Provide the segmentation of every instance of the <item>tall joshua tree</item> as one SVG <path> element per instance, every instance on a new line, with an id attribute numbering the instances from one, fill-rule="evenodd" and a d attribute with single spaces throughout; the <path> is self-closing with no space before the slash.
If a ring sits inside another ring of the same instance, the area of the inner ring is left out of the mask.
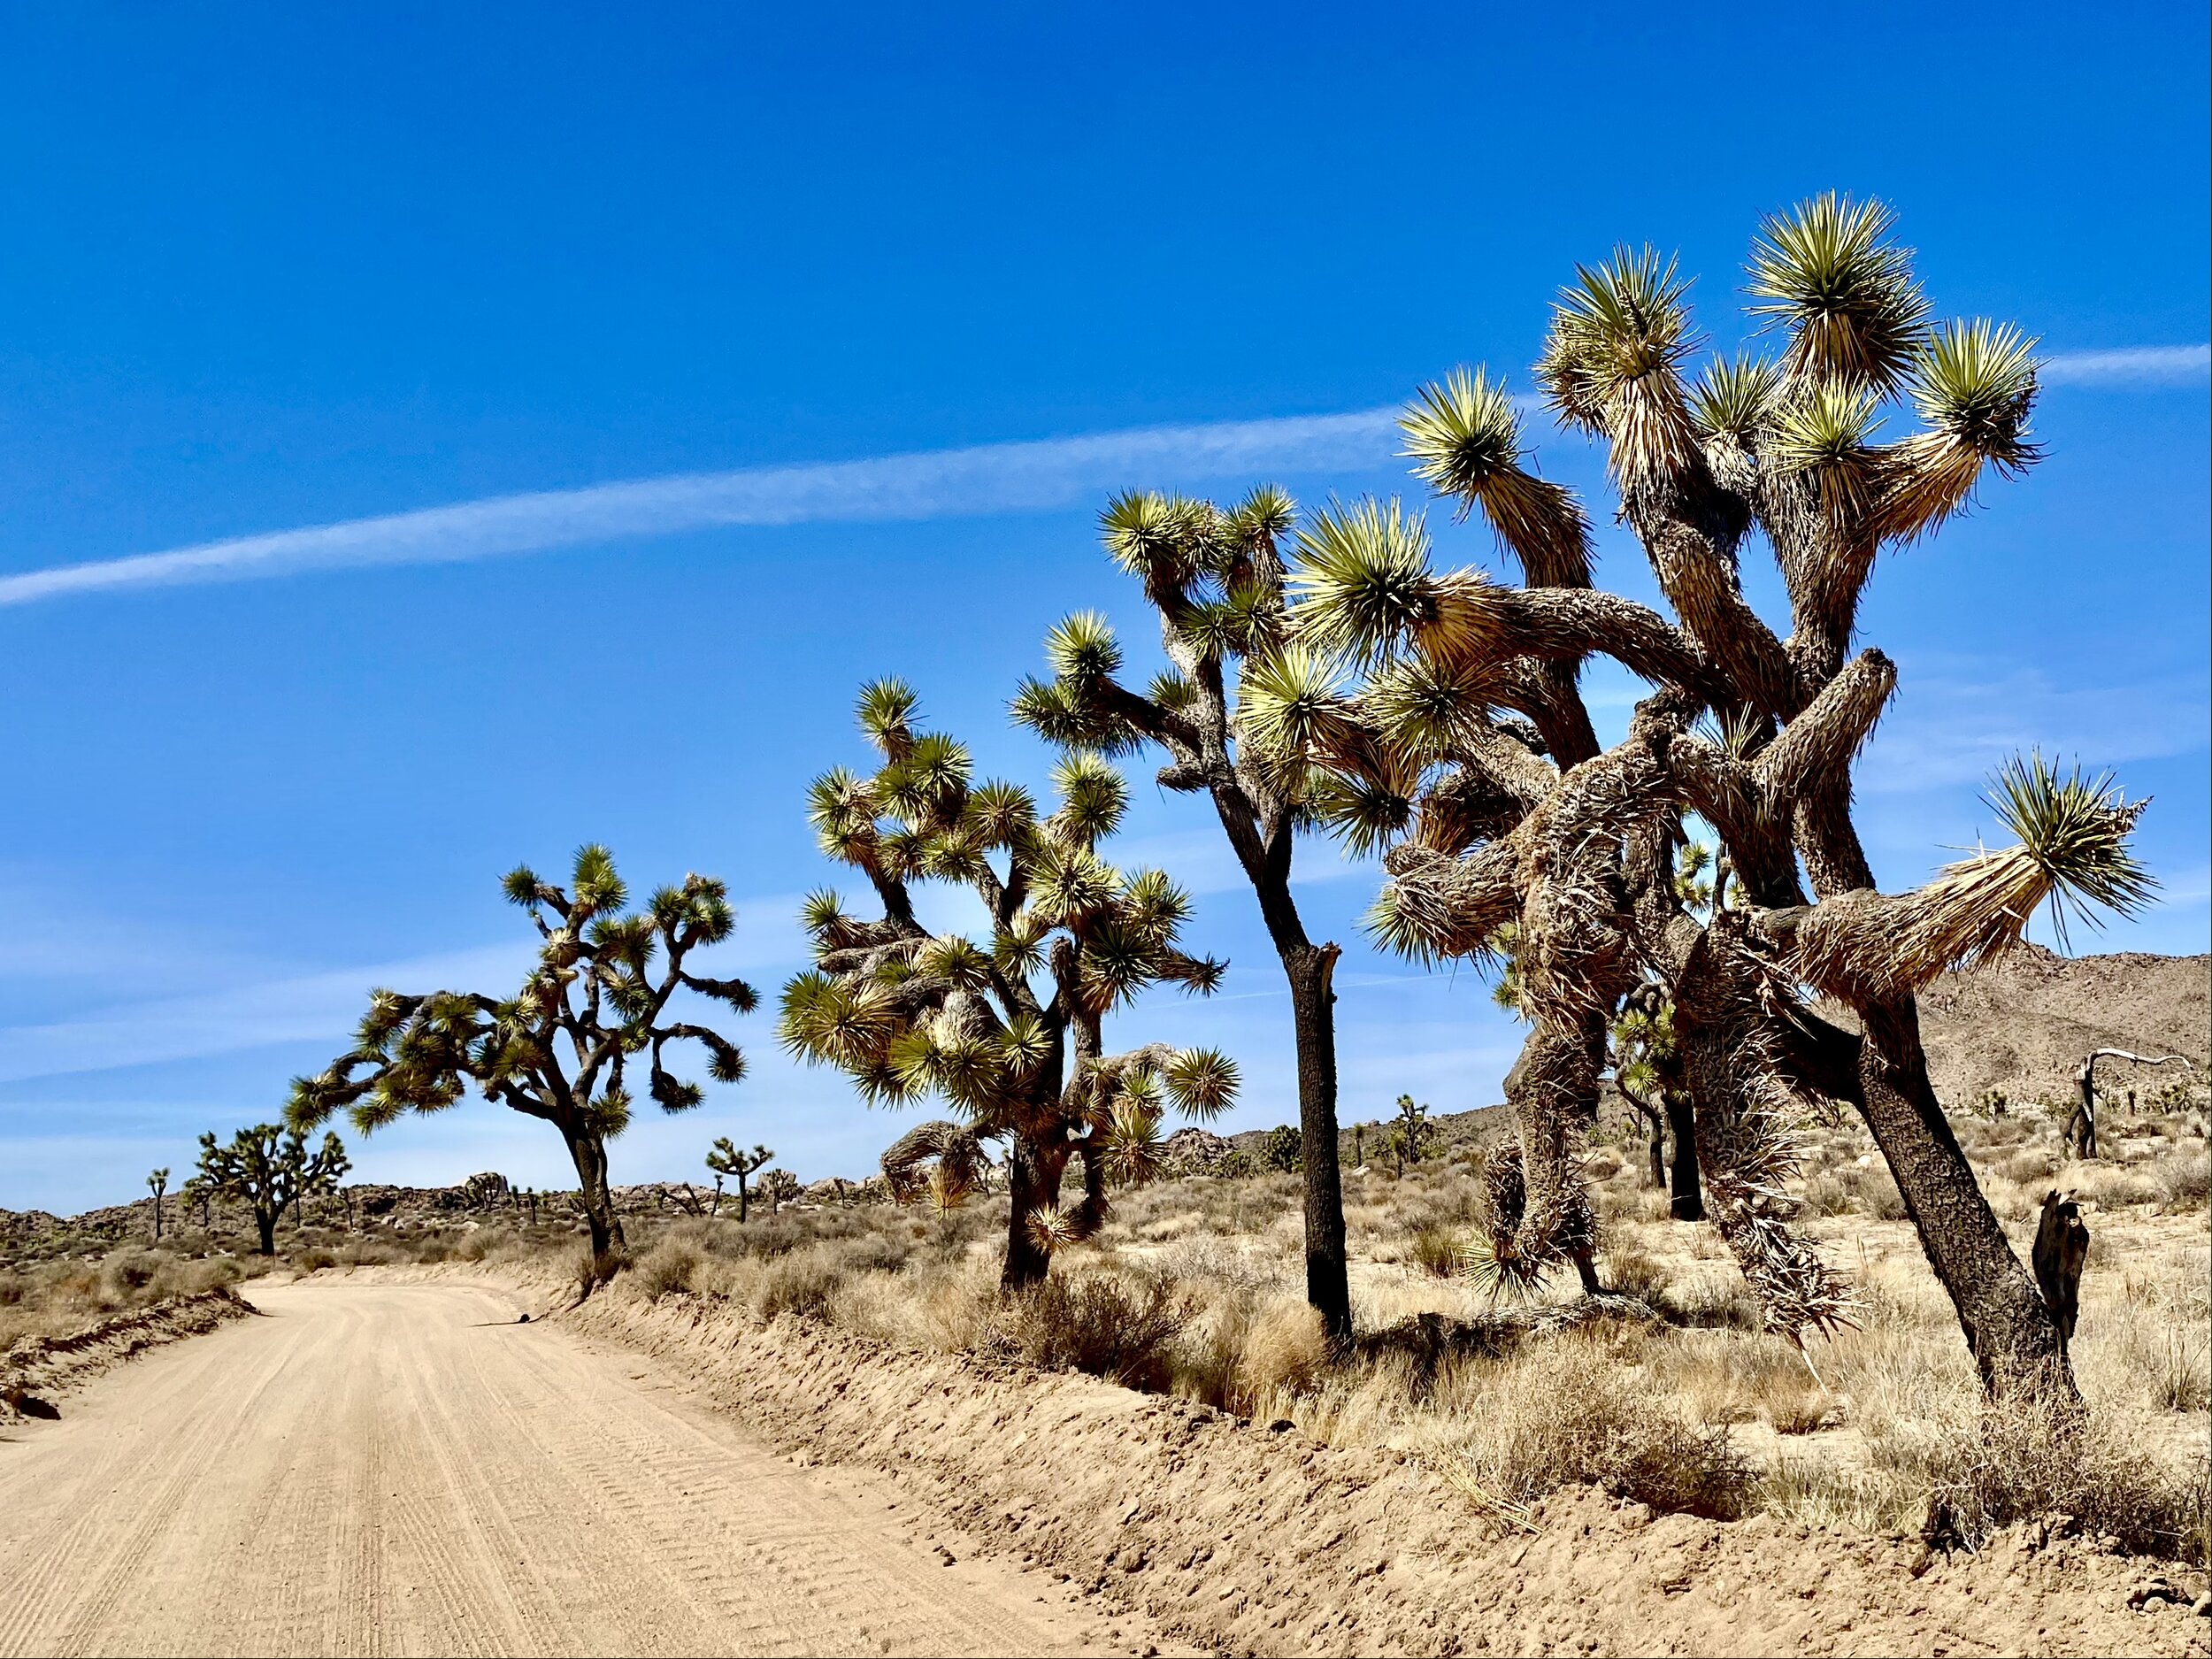
<path id="1" fill-rule="evenodd" d="M 1110 1184 L 1136 1183 L 1157 1171 L 1164 1106 L 1208 1118 L 1229 1103 L 1237 1084 L 1234 1064 L 1216 1051 L 1153 1045 L 1109 1056 L 1102 1042 L 1104 1018 L 1151 984 L 1170 980 L 1202 995 L 1217 985 L 1223 964 L 1187 956 L 1176 944 L 1188 901 L 1160 871 L 1123 874 L 1098 856 L 1125 810 L 1125 780 L 1093 754 L 1070 754 L 1054 773 L 1059 805 L 1042 816 L 1027 791 L 1005 781 L 972 782 L 970 754 L 949 736 L 915 729 L 915 695 L 896 680 L 865 687 L 856 712 L 882 763 L 865 777 L 839 767 L 811 786 L 809 809 L 825 851 L 865 875 L 881 907 L 876 920 L 852 917 L 834 893 L 816 894 L 805 909 L 817 964 L 786 987 L 780 1033 L 794 1053 L 844 1069 L 870 1101 L 899 1105 L 936 1094 L 961 1110 L 966 1125 L 931 1125 L 941 1202 L 956 1202 L 982 1164 L 974 1139 L 1006 1139 L 1010 1217 L 1002 1283 L 1014 1290 L 1043 1279 L 1054 1249 L 1090 1235 L 1105 1217 Z M 930 932 L 915 916 L 914 888 L 931 880 L 966 889 L 980 903 L 983 940 Z M 1071 1161 L 1080 1163 L 1083 1198 L 1063 1206 L 1062 1182 Z M 892 1175 L 895 1189 L 911 1190 L 910 1135 Z"/>
<path id="2" fill-rule="evenodd" d="M 146 1183 L 153 1199 L 153 1240 L 158 1244 L 163 1235 L 164 1202 L 171 1172 L 167 1167 L 154 1169 L 147 1178 Z"/>
<path id="3" fill-rule="evenodd" d="M 331 1191 L 351 1166 L 337 1134 L 326 1133 L 319 1149 L 310 1154 L 302 1131 L 265 1124 L 239 1130 L 227 1145 L 219 1144 L 212 1131 L 202 1135 L 196 1177 L 202 1194 L 233 1198 L 247 1205 L 256 1223 L 259 1255 L 274 1255 L 274 1229 L 285 1209 L 302 1196 Z"/>
<path id="4" fill-rule="evenodd" d="M 670 1114 L 698 1106 L 703 1091 L 665 1068 L 666 1045 L 693 1040 L 707 1049 L 710 1077 L 733 1085 L 746 1071 L 741 1050 L 713 1029 L 672 1017 L 670 1003 L 684 989 L 745 1013 L 757 1004 L 748 984 L 692 972 L 693 955 L 729 937 L 734 919 L 722 881 L 695 874 L 655 892 L 641 910 L 627 911 L 627 891 L 606 848 L 590 844 L 577 851 L 566 890 L 519 866 L 503 879 L 507 899 L 527 912 L 541 941 L 538 960 L 518 991 L 504 999 L 474 992 L 373 992 L 355 1046 L 319 1076 L 295 1079 L 288 1118 L 296 1127 L 313 1127 L 344 1109 L 359 1132 L 369 1134 L 406 1114 L 438 1112 L 457 1103 L 472 1083 L 487 1100 L 548 1123 L 561 1135 L 580 1179 L 581 1207 L 595 1258 L 625 1239 L 609 1187 L 606 1144 L 629 1124 L 633 1102 L 626 1080 L 641 1056 L 651 1099 Z"/>
<path id="5" fill-rule="evenodd" d="M 1640 982 L 1663 986 L 1692 1110 L 1706 1210 L 1766 1306 L 1769 1325 L 1793 1336 L 1846 1317 L 1846 1287 L 1787 1227 L 1788 1123 L 1818 1097 L 1855 1105 L 1872 1130 L 1992 1393 L 2074 1391 L 2054 1314 L 2010 1248 L 1930 1087 L 1914 994 L 1946 970 L 2001 956 L 2047 900 L 2062 924 L 2090 903 L 2129 911 L 2153 889 L 2127 845 L 2140 809 L 2101 780 L 2020 759 L 2000 772 L 1990 803 L 2018 844 L 1959 861 L 1914 892 L 1878 893 L 1850 814 L 1852 762 L 1895 687 L 1894 666 L 1877 649 L 1848 655 L 1863 591 L 1881 552 L 1928 536 L 1965 507 L 1985 473 L 2016 477 L 2038 458 L 2026 425 L 2037 383 L 2032 341 L 1985 321 L 1934 326 L 1883 207 L 1827 196 L 1765 224 L 1752 257 L 1750 292 L 1779 354 L 1715 362 L 1694 385 L 1686 286 L 1655 252 L 1622 250 L 1562 290 L 1538 374 L 1553 410 L 1605 444 L 1623 520 L 1643 547 L 1673 618 L 1590 588 L 1587 520 L 1573 495 L 1528 470 L 1515 406 L 1481 371 L 1426 388 L 1402 422 L 1418 474 L 1465 511 L 1480 510 L 1525 580 L 1516 588 L 1474 572 L 1433 572 L 1420 518 L 1372 502 L 1323 513 L 1301 535 L 1286 647 L 1245 674 L 1245 731 L 1279 771 L 1319 776 L 1327 816 L 1356 845 L 1386 848 L 1380 935 L 1413 955 L 1482 957 L 1509 923 L 1529 1038 L 1506 1086 L 1518 1123 L 1518 1156 L 1494 1161 L 1493 1265 L 1524 1279 L 1565 1256 L 1588 1271 L 1590 1208 L 1574 1159 L 1595 1112 L 1609 1024 Z M 1651 684 L 1622 741 L 1601 751 L 1568 670 L 1591 652 L 1610 657 Z M 1785 639 L 1746 602 L 1737 561 L 1755 528 L 1775 553 L 1792 612 Z M 1696 916 L 1672 879 L 1687 814 L 1712 826 L 1721 849 L 1709 912 Z M 1802 1000 L 1808 987 L 1852 1009 L 1863 1037 L 1819 1020 Z M 1877 442 L 1878 423 L 1900 403 L 1919 421 L 1901 440 Z"/>
<path id="6" fill-rule="evenodd" d="M 749 1153 L 736 1148 L 727 1137 L 718 1138 L 704 1159 L 706 1168 L 716 1176 L 714 1213 L 718 1214 L 726 1178 L 735 1179 L 739 1223 L 743 1224 L 749 1217 L 749 1181 L 753 1173 L 769 1164 L 776 1154 L 763 1144 L 757 1144 Z"/>
<path id="7" fill-rule="evenodd" d="M 1263 487 L 1225 512 L 1208 502 L 1128 493 L 1111 502 L 1102 520 L 1104 545 L 1118 565 L 1139 580 L 1159 620 L 1169 667 L 1141 695 L 1122 683 L 1122 652 L 1104 618 L 1085 612 L 1064 619 L 1045 641 L 1053 679 L 1026 680 L 1015 701 L 1016 718 L 1049 741 L 1076 749 L 1118 755 L 1155 746 L 1166 756 L 1156 780 L 1171 791 L 1206 794 L 1254 892 L 1290 988 L 1299 1084 L 1308 1297 L 1334 1341 L 1351 1336 L 1347 1246 L 1339 1171 L 1333 974 L 1340 947 L 1309 937 L 1290 888 L 1296 830 L 1312 821 L 1311 776 L 1256 763 L 1237 716 L 1238 687 L 1248 662 L 1283 645 L 1284 567 L 1278 548 L 1294 521 L 1295 504 L 1279 490 Z"/>

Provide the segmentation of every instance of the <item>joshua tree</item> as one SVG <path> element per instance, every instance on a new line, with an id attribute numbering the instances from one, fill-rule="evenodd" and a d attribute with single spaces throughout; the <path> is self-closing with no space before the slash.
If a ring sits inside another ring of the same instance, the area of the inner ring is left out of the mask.
<path id="1" fill-rule="evenodd" d="M 760 1197 L 769 1204 L 772 1217 L 778 1213 L 783 1205 L 797 1202 L 803 1189 L 797 1179 L 790 1171 L 777 1168 L 766 1170 L 759 1178 L 757 1190 Z"/>
<path id="2" fill-rule="evenodd" d="M 2153 889 L 2126 844 L 2141 804 L 2037 758 L 2008 764 L 1990 803 L 2019 844 L 1971 856 L 1908 894 L 1878 893 L 1850 815 L 1851 764 L 1895 687 L 1894 666 L 1875 649 L 1847 657 L 1863 591 L 1880 551 L 1927 536 L 1966 505 L 1985 470 L 2016 476 L 2038 457 L 2026 423 L 2037 381 L 2032 341 L 1987 322 L 1933 326 L 1884 208 L 1826 196 L 1766 224 L 1751 261 L 1755 316 L 1778 332 L 1779 359 L 1718 361 L 1693 386 L 1683 371 L 1696 339 L 1672 264 L 1624 249 L 1562 291 L 1538 373 L 1554 411 L 1606 445 L 1624 521 L 1643 547 L 1674 618 L 1591 588 L 1588 521 L 1574 495 L 1528 470 L 1514 403 L 1479 370 L 1425 388 L 1402 423 L 1420 477 L 1487 520 L 1525 580 L 1514 588 L 1472 571 L 1435 574 L 1420 518 L 1372 502 L 1321 513 L 1301 534 L 1288 645 L 1245 673 L 1241 727 L 1273 772 L 1334 780 L 1306 786 L 1353 846 L 1388 849 L 1375 923 L 1383 939 L 1415 956 L 1484 957 L 1509 922 L 1530 1035 L 1506 1086 L 1518 1124 L 1517 1156 L 1493 1159 L 1493 1266 L 1523 1281 L 1570 1256 L 1590 1285 L 1590 1200 L 1575 1173 L 1577 1148 L 1594 1119 L 1609 1023 L 1645 977 L 1666 987 L 1690 1099 L 1706 1206 L 1778 1330 L 1795 1335 L 1846 1317 L 1847 1288 L 1788 1228 L 1789 1122 L 1824 1098 L 1855 1105 L 1874 1133 L 1991 1390 L 2074 1394 L 2055 1315 L 2009 1246 L 1929 1085 L 1914 993 L 1948 969 L 2004 953 L 2047 899 L 2061 926 L 2091 903 L 2129 911 Z M 1620 743 L 1601 749 L 1572 677 L 1588 653 L 1608 655 L 1651 684 Z M 1786 640 L 1751 608 L 1738 580 L 1740 545 L 1755 527 L 1775 551 L 1792 613 Z M 1694 915 L 1672 879 L 1688 814 L 1712 826 L 1721 849 L 1709 915 Z M 1900 442 L 1876 442 L 1875 426 L 1893 400 L 1909 403 L 1921 426 Z M 1816 1018 L 1802 998 L 1808 986 L 1853 1010 L 1863 1038 Z"/>
<path id="3" fill-rule="evenodd" d="M 734 920 L 723 882 L 695 874 L 654 893 L 642 910 L 626 912 L 627 891 L 606 848 L 588 844 L 575 855 L 569 890 L 551 885 L 524 866 L 503 879 L 508 900 L 527 911 L 542 941 L 539 960 L 518 992 L 506 998 L 450 990 L 419 995 L 374 990 L 355 1047 L 318 1077 L 295 1079 L 288 1118 L 304 1129 L 345 1109 L 360 1133 L 370 1133 L 409 1112 L 431 1113 L 454 1105 L 472 1082 L 486 1099 L 550 1124 L 560 1134 L 580 1179 L 580 1204 L 595 1259 L 624 1239 L 609 1186 L 606 1143 L 628 1125 L 633 1102 L 626 1081 L 634 1056 L 645 1056 L 650 1097 L 667 1113 L 698 1106 L 703 1091 L 664 1068 L 664 1049 L 671 1042 L 695 1040 L 708 1050 L 708 1074 L 718 1083 L 736 1084 L 746 1070 L 741 1050 L 712 1029 L 673 1018 L 669 1005 L 682 988 L 743 1012 L 755 1007 L 755 992 L 742 981 L 695 975 L 687 965 L 695 953 L 728 938 Z"/>
<path id="4" fill-rule="evenodd" d="M 1609 1056 L 1616 1086 L 1640 1118 L 1647 1132 L 1648 1178 L 1651 1187 L 1670 1188 L 1671 1215 L 1678 1221 L 1695 1222 L 1703 1219 L 1703 1203 L 1697 1162 L 1694 1100 L 1686 1079 L 1684 1055 L 1675 1035 L 1675 1007 L 1662 984 L 1647 979 L 1629 992 L 1609 1029 Z M 1663 1151 L 1670 1137 L 1672 1142 L 1671 1175 Z"/>
<path id="5" fill-rule="evenodd" d="M 244 1203 L 253 1214 L 258 1236 L 257 1253 L 266 1256 L 274 1255 L 274 1229 L 284 1210 L 304 1194 L 330 1191 L 351 1165 L 337 1135 L 326 1133 L 319 1149 L 310 1155 L 302 1132 L 266 1123 L 238 1131 L 228 1146 L 219 1145 L 212 1131 L 203 1134 L 196 1177 L 203 1194 L 232 1197 Z"/>
<path id="6" fill-rule="evenodd" d="M 1389 1143 L 1395 1164 L 1396 1173 L 1402 1178 L 1408 1163 L 1418 1164 L 1423 1155 L 1428 1138 L 1436 1132 L 1428 1121 L 1429 1108 L 1425 1104 L 1417 1104 L 1410 1094 L 1402 1094 L 1397 1099 L 1398 1113 L 1390 1128 Z"/>
<path id="7" fill-rule="evenodd" d="M 166 1167 L 154 1170 L 147 1176 L 146 1184 L 153 1197 L 153 1241 L 158 1243 L 163 1236 L 164 1199 L 171 1172 Z"/>
<path id="8" fill-rule="evenodd" d="M 1014 703 L 1015 716 L 1048 740 L 1074 749 L 1113 755 L 1156 745 L 1167 757 L 1156 780 L 1171 791 L 1206 794 L 1256 896 L 1291 990 L 1303 1144 L 1304 1233 L 1308 1297 L 1336 1343 L 1352 1335 L 1346 1235 L 1340 1188 L 1333 978 L 1340 947 L 1309 938 L 1290 889 L 1296 833 L 1317 811 L 1309 774 L 1255 763 L 1235 709 L 1248 664 L 1279 648 L 1285 601 L 1280 542 L 1294 520 L 1295 504 L 1279 490 L 1263 487 L 1227 512 L 1202 502 L 1132 493 L 1113 500 L 1102 518 L 1108 553 L 1141 582 L 1159 621 L 1169 666 L 1141 695 L 1121 683 L 1122 654 L 1110 626 L 1094 613 L 1069 617 L 1045 641 L 1054 679 L 1026 680 Z"/>
<path id="9" fill-rule="evenodd" d="M 875 921 L 849 916 L 834 893 L 815 895 L 805 908 L 818 965 L 786 987 L 780 1033 L 794 1053 L 844 1069 L 870 1101 L 898 1104 L 936 1093 L 961 1110 L 974 1137 L 1007 1140 L 1010 1222 L 1002 1282 L 1011 1290 L 1042 1280 L 1055 1248 L 1091 1235 L 1105 1217 L 1108 1182 L 1137 1183 L 1156 1171 L 1164 1104 L 1207 1118 L 1233 1098 L 1236 1068 L 1217 1052 L 1156 1045 L 1109 1056 L 1102 1041 L 1104 1017 L 1152 983 L 1171 980 L 1202 994 L 1217 986 L 1223 966 L 1184 954 L 1176 943 L 1188 901 L 1160 871 L 1123 874 L 1097 854 L 1125 809 L 1125 780 L 1094 755 L 1070 754 L 1055 771 L 1059 807 L 1041 817 L 1027 791 L 1006 782 L 972 783 L 969 753 L 947 736 L 914 729 L 915 697 L 902 683 L 884 680 L 863 691 L 858 720 L 883 762 L 865 778 L 838 768 L 812 785 L 810 812 L 826 851 L 866 876 L 882 908 Z M 965 888 L 980 904 L 986 942 L 930 931 L 916 918 L 913 889 L 926 880 Z M 954 1202 L 981 1165 L 964 1151 L 937 1178 Z M 1064 1209 L 1058 1196 L 1070 1159 L 1082 1164 L 1083 1200 Z"/>
<path id="10" fill-rule="evenodd" d="M 2067 1126 L 2063 1142 L 2071 1155 L 2087 1159 L 2098 1158 L 2096 1066 L 2101 1059 L 2112 1058 L 2155 1066 L 2178 1063 L 2187 1069 L 2190 1063 L 2182 1056 L 2148 1056 L 2115 1048 L 2099 1048 L 2092 1051 L 2074 1074 L 2078 1101 Z M 2131 1090 L 2128 1092 L 2131 1108 L 2134 1095 Z"/>
<path id="11" fill-rule="evenodd" d="M 204 1232 L 210 1227 L 211 1202 L 215 1194 L 211 1185 L 196 1172 L 188 1178 L 180 1189 L 180 1199 L 188 1206 L 195 1206 L 199 1210 L 201 1229 Z"/>
<path id="12" fill-rule="evenodd" d="M 756 1171 L 766 1165 L 774 1156 L 773 1150 L 758 1144 L 749 1153 L 737 1149 L 727 1137 L 718 1138 L 705 1158 L 705 1167 L 715 1175 L 714 1214 L 718 1215 L 725 1179 L 734 1179 L 736 1185 L 740 1224 L 748 1220 L 749 1177 Z"/>

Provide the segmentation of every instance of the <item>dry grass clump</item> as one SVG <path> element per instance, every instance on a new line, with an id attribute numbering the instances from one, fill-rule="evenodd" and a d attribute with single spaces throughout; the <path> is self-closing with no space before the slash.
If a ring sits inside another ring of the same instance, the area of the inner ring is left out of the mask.
<path id="1" fill-rule="evenodd" d="M 1256 1415 L 1271 1398 L 1304 1394 L 1316 1385 L 1329 1360 L 1325 1335 L 1319 1316 L 1301 1296 L 1281 1290 L 1270 1294 L 1249 1293 L 1214 1296 L 1179 1339 L 1173 1352 L 1172 1392 L 1217 1409 L 1247 1417 Z"/>
<path id="2" fill-rule="evenodd" d="M 0 1272 L 0 1352 L 24 1337 L 64 1335 L 111 1316 L 150 1307 L 165 1301 L 239 1283 L 268 1271 L 277 1263 L 263 1258 L 218 1257 L 196 1259 L 162 1249 L 127 1246 L 95 1261 L 56 1260 Z"/>
<path id="3" fill-rule="evenodd" d="M 1440 1471 L 1495 1523 L 1516 1525 L 1529 1504 L 1555 1491 L 1586 1482 L 1663 1509 L 1724 1518 L 1745 1513 L 1759 1494 L 1758 1473 L 1725 1425 L 1701 1423 L 1635 1363 L 1648 1337 L 1592 1328 L 1525 1344 L 1503 1360 L 1448 1357 L 1426 1373 L 1404 1355 L 1329 1371 L 1300 1394 L 1278 1394 L 1263 1402 L 1265 1409 L 1294 1419 L 1303 1432 L 1333 1443 L 1380 1445 L 1410 1452 Z"/>
<path id="4" fill-rule="evenodd" d="M 1175 1378 L 1172 1345 L 1199 1314 L 1196 1294 L 1163 1273 L 1143 1271 L 1124 1272 L 1093 1265 L 1055 1273 L 1040 1285 L 1009 1300 L 1002 1308 L 995 1330 L 1010 1351 L 1041 1370 L 1080 1371 L 1149 1392 L 1165 1392 Z"/>
<path id="5" fill-rule="evenodd" d="M 1939 1548 L 1978 1548 L 2002 1528 L 2018 1523 L 2047 1519 L 2128 1553 L 2166 1559 L 2201 1558 L 2212 1542 L 2212 1517 L 2204 1471 L 2160 1455 L 2124 1420 L 2099 1414 L 2084 1418 L 2021 1408 L 1989 1409 L 1961 1402 L 1938 1417 L 1892 1424 L 1868 1438 L 1863 1462 L 1785 1455 L 1766 1479 L 1765 1506 L 1792 1518 L 1816 1525 L 1842 1524 L 1867 1531 L 1919 1534 Z"/>
<path id="6" fill-rule="evenodd" d="M 1450 1455 L 1471 1487 L 1504 1504 L 1524 1505 L 1567 1486 L 1586 1482 L 1660 1509 L 1726 1519 L 1743 1514 L 1759 1497 L 1758 1475 L 1724 1426 L 1699 1423 L 1677 1402 L 1615 1362 L 1601 1341 L 1573 1333 L 1537 1347 L 1495 1373 Z"/>

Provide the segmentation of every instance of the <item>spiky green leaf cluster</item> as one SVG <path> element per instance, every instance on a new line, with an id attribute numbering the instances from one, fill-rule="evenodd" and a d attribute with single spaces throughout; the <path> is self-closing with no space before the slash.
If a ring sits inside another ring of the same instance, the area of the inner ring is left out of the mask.
<path id="1" fill-rule="evenodd" d="M 1895 215 L 1886 204 L 1830 192 L 1764 221 L 1752 255 L 1747 291 L 1756 302 L 1749 311 L 1788 333 L 1782 369 L 1793 381 L 1835 383 L 1886 396 L 1896 389 L 1922 340 L 1929 307 L 1912 274 L 1911 251 L 1886 240 Z"/>
<path id="2" fill-rule="evenodd" d="M 2063 944 L 2070 921 L 2095 922 L 2093 908 L 2108 910 L 2124 918 L 2139 914 L 2155 895 L 2159 884 L 2134 854 L 2129 838 L 2147 801 L 2126 802 L 2110 772 L 2086 777 L 2078 765 L 2064 772 L 2039 752 L 2012 758 L 1995 773 L 1987 803 L 2044 873 L 2051 887 L 2050 903 L 2055 927 Z"/>

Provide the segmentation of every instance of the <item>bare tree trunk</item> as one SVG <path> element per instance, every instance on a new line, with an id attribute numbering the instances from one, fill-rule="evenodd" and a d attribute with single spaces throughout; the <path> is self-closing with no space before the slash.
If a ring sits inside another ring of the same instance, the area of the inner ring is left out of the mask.
<path id="1" fill-rule="evenodd" d="M 1704 1218 L 1701 1173 L 1695 1145 L 1694 1099 L 1686 1091 L 1669 1091 L 1665 1096 L 1667 1121 L 1674 1147 L 1671 1191 L 1671 1214 L 1676 1221 L 1698 1222 Z"/>
<path id="2" fill-rule="evenodd" d="M 272 1257 L 274 1254 L 274 1233 L 279 1214 L 273 1208 L 257 1207 L 253 1212 L 258 1236 L 257 1254 Z"/>
<path id="3" fill-rule="evenodd" d="M 1309 1302 L 1319 1311 L 1332 1343 L 1349 1342 L 1352 1333 L 1346 1230 L 1341 1199 L 1337 1112 L 1338 1070 L 1334 1039 L 1333 974 L 1340 952 L 1335 945 L 1304 945 L 1282 954 L 1291 989 L 1299 1076 L 1307 1294 Z"/>
<path id="4" fill-rule="evenodd" d="M 580 1128 L 568 1135 L 569 1149 L 580 1182 L 580 1205 L 586 1217 L 595 1259 L 627 1242 L 607 1184 L 607 1158 L 603 1142 Z"/>

